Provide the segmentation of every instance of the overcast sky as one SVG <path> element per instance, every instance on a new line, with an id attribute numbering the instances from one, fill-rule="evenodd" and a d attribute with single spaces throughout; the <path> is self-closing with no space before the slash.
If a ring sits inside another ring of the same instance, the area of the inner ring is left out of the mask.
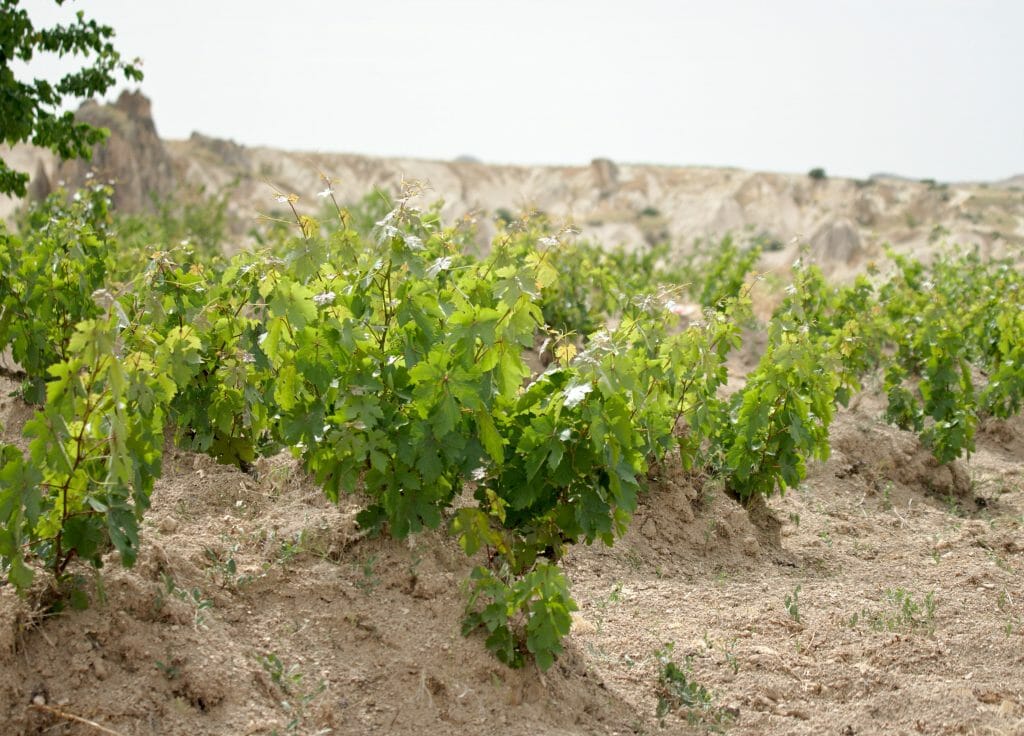
<path id="1" fill-rule="evenodd" d="M 625 162 L 710 165 L 799 172 L 821 165 L 830 173 L 860 177 L 880 171 L 940 180 L 997 179 L 1024 172 L 1024 3 L 1020 0 L 675 0 L 412 0 L 310 1 L 218 0 L 69 0 L 60 12 L 51 0 L 25 0 L 38 24 L 75 9 L 115 28 L 120 52 L 144 59 L 143 91 L 152 98 L 157 129 L 166 138 L 185 138 L 194 130 L 248 144 L 285 148 L 448 159 L 467 154 L 492 163 L 585 163 L 598 156 Z M 45 60 L 33 68 L 41 76 L 54 71 Z"/>

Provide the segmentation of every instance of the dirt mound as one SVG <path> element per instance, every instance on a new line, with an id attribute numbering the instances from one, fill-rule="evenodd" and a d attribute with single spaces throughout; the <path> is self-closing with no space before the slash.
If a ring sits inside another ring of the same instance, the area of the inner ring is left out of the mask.
<path id="1" fill-rule="evenodd" d="M 961 460 L 945 464 L 939 463 L 913 433 L 868 420 L 862 415 L 840 415 L 831 430 L 832 455 L 823 472 L 831 472 L 838 480 L 860 474 L 873 492 L 897 499 L 926 496 L 944 503 L 958 505 L 963 511 L 974 511 L 978 508 L 971 480 Z"/>
<path id="2" fill-rule="evenodd" d="M 762 554 L 759 530 L 755 527 L 747 510 L 724 492 L 720 484 L 708 482 L 684 473 L 676 460 L 656 469 L 650 484 L 650 490 L 643 498 L 628 532 L 620 544 L 650 561 L 672 566 L 676 561 L 698 555 L 715 564 L 741 564 Z"/>
<path id="3" fill-rule="evenodd" d="M 1024 456 L 1024 416 L 1019 415 L 1010 419 L 987 418 L 980 423 L 978 430 L 979 437 L 990 447 L 1004 453 L 1009 457 L 1018 459 Z"/>
<path id="4" fill-rule="evenodd" d="M 451 540 L 435 533 L 404 542 L 363 539 L 354 527 L 354 504 L 331 505 L 285 458 L 267 464 L 262 481 L 187 453 L 178 453 L 154 492 L 143 555 L 132 570 L 123 570 L 111 559 L 89 610 L 50 615 L 28 627 L 24 604 L 7 588 L 0 589 L 0 608 L 8 624 L 0 685 L 0 717 L 12 733 L 46 733 L 62 719 L 32 702 L 96 721 L 123 733 L 200 734 L 296 732 L 386 733 L 522 733 L 525 727 L 552 733 L 605 733 L 622 727 L 629 707 L 610 698 L 579 656 L 571 652 L 543 677 L 533 669 L 509 671 L 485 650 L 480 637 L 463 638 L 459 630 L 463 598 L 459 587 L 471 564 Z M 12 643 L 10 626 L 20 625 Z"/>

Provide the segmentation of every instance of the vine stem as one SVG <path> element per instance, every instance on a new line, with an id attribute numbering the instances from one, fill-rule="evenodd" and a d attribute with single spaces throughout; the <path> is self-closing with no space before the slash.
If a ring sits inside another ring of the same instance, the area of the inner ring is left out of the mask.
<path id="1" fill-rule="evenodd" d="M 98 723 L 74 714 L 40 703 L 32 703 L 30 707 L 37 710 L 42 711 L 66 720 L 83 724 L 89 726 L 98 731 L 113 736 L 124 736 L 119 732 L 111 729 Z"/>
<path id="2" fill-rule="evenodd" d="M 86 402 L 78 436 L 75 441 L 76 447 L 76 456 L 67 476 L 60 489 L 62 507 L 61 530 L 56 534 L 55 543 L 54 573 L 56 578 L 61 576 L 72 558 L 70 554 L 64 559 L 63 544 L 64 525 L 70 516 L 67 508 L 69 487 L 77 470 L 85 458 L 82 449 L 85 434 L 91 415 L 96 408 L 97 404 L 89 404 L 89 398 L 96 383 L 96 375 L 103 366 L 106 356 L 97 355 L 89 372 L 89 385 L 85 389 Z"/>
<path id="3" fill-rule="evenodd" d="M 0 365 L 0 376 L 9 380 L 16 381 L 24 381 L 28 376 L 24 370 L 9 368 L 10 367 Z"/>

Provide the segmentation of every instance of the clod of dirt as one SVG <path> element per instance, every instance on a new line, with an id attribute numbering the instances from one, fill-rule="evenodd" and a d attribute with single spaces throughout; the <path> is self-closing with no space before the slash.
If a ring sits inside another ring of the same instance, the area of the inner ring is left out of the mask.
<path id="1" fill-rule="evenodd" d="M 782 521 L 771 508 L 763 496 L 755 495 L 748 501 L 746 508 L 760 544 L 775 550 L 782 549 Z"/>

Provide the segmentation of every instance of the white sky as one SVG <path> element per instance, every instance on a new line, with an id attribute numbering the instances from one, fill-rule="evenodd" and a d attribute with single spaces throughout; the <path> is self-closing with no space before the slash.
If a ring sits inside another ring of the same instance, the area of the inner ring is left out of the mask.
<path id="1" fill-rule="evenodd" d="M 141 56 L 158 129 L 165 138 L 185 138 L 194 130 L 244 143 L 284 148 L 449 159 L 464 153 L 492 163 L 584 163 L 599 155 L 626 162 L 714 165 L 801 172 L 820 165 L 832 174 L 862 177 L 879 171 L 944 180 L 999 179 L 1024 171 L 1024 0 L 629 0 L 623 3 L 600 0 L 359 0 L 277 0 L 78 0 L 57 11 L 51 0 L 25 1 L 38 25 L 75 9 L 116 28 L 115 46 L 127 57 Z M 43 60 L 32 71 L 45 77 L 54 67 Z"/>

